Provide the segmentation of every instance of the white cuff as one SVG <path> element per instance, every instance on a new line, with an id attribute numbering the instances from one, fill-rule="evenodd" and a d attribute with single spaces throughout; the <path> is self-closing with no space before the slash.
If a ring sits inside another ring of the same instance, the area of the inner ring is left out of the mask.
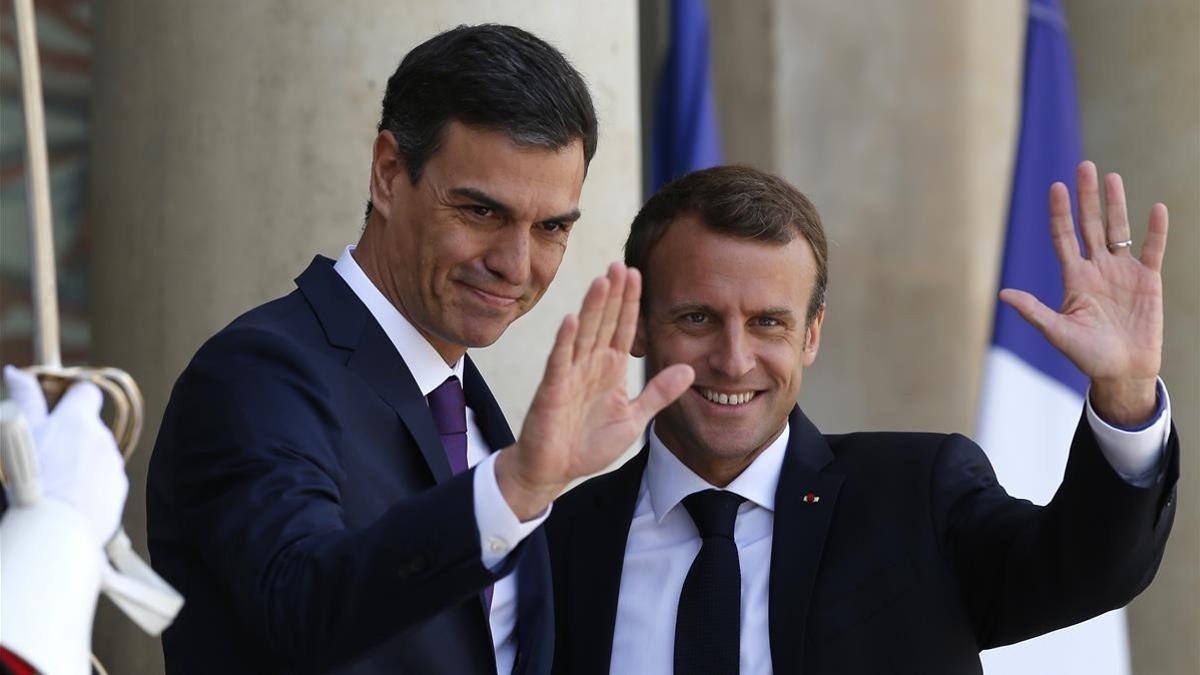
<path id="1" fill-rule="evenodd" d="M 527 522 L 521 522 L 503 497 L 496 478 L 494 465 L 499 452 L 491 454 L 476 465 L 473 481 L 475 516 L 480 537 L 482 565 L 493 571 L 501 565 L 505 558 L 522 540 L 536 529 L 549 515 L 552 507 L 548 507 L 540 514 Z"/>
<path id="2" fill-rule="evenodd" d="M 1130 431 L 1112 426 L 1099 417 L 1090 403 L 1090 389 L 1085 400 L 1086 417 L 1102 453 L 1113 468 L 1126 482 L 1138 487 L 1152 486 L 1160 471 L 1161 460 L 1168 438 L 1171 416 L 1170 400 L 1163 382 L 1160 378 L 1156 386 L 1161 397 L 1161 413 L 1156 420 L 1140 430 Z"/>

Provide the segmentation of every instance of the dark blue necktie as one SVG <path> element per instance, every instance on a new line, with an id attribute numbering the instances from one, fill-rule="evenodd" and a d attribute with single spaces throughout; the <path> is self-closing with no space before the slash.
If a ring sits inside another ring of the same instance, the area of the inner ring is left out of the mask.
<path id="1" fill-rule="evenodd" d="M 738 508 L 745 499 L 731 492 L 709 489 L 689 495 L 683 502 L 701 535 L 702 545 L 687 574 L 679 599 L 674 646 L 674 671 L 676 675 L 690 675 L 700 673 L 708 675 L 738 675 L 740 659 L 740 569 L 738 552 L 734 539 L 734 525 Z"/>

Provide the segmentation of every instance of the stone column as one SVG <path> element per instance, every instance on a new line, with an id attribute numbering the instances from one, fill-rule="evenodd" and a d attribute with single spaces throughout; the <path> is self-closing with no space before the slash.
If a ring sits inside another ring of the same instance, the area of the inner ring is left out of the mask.
<path id="1" fill-rule="evenodd" d="M 517 429 L 535 385 L 560 318 L 577 307 L 588 282 L 619 254 L 627 225 L 640 203 L 636 7 L 629 3 L 559 3 L 548 0 L 502 3 L 473 0 L 431 3 L 220 0 L 209 2 L 116 0 L 97 4 L 92 164 L 95 361 L 128 369 L 146 391 L 148 424 L 142 447 L 130 466 L 131 491 L 124 524 L 145 553 L 145 481 L 147 461 L 171 385 L 201 342 L 244 310 L 291 290 L 292 280 L 316 253 L 335 256 L 360 233 L 374 132 L 385 82 L 405 52 L 434 33 L 462 23 L 500 22 L 521 25 L 562 48 L 589 81 L 601 121 L 600 143 L 581 201 L 584 212 L 552 291 L 500 343 L 477 356 Z M 96 651 L 113 673 L 157 672 L 162 670 L 161 649 L 104 602 L 96 627 Z"/>
<path id="2" fill-rule="evenodd" d="M 830 241 L 830 287 L 821 354 L 806 376 L 801 400 L 808 414 L 826 431 L 874 428 L 969 431 L 974 425 L 983 356 L 989 339 L 1017 121 L 1024 15 L 1020 3 L 966 3 L 938 0 L 916 6 L 879 0 L 861 2 L 758 0 L 737 3 L 713 0 L 714 58 L 720 120 L 727 159 L 775 169 L 812 198 L 821 213 Z"/>

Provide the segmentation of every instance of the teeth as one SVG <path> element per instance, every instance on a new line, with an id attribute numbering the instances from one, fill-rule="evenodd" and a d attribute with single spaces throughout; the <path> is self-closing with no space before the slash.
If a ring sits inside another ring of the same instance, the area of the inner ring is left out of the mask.
<path id="1" fill-rule="evenodd" d="M 755 392 L 749 392 L 734 394 L 726 394 L 704 389 L 701 391 L 704 397 L 709 401 L 723 405 L 739 405 L 747 403 L 754 397 Z"/>

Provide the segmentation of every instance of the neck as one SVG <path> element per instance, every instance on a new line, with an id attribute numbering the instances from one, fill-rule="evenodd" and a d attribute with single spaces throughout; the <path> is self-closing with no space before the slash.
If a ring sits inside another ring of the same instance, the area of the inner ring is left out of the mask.
<path id="1" fill-rule="evenodd" d="M 442 339 L 422 326 L 405 307 L 400 294 L 396 291 L 393 279 L 383 272 L 388 268 L 379 252 L 382 247 L 375 242 L 379 224 L 372 222 L 377 213 L 372 213 L 360 239 L 351 254 L 356 263 L 371 282 L 392 305 L 438 353 L 449 367 L 453 367 L 464 355 L 467 350 L 464 346 Z"/>
<path id="2" fill-rule="evenodd" d="M 786 423 L 767 440 L 750 452 L 735 456 L 721 456 L 706 448 L 694 448 L 676 440 L 668 434 L 659 434 L 659 439 L 668 450 L 683 464 L 701 478 L 715 487 L 724 488 L 744 472 L 780 435 L 786 427 Z"/>

